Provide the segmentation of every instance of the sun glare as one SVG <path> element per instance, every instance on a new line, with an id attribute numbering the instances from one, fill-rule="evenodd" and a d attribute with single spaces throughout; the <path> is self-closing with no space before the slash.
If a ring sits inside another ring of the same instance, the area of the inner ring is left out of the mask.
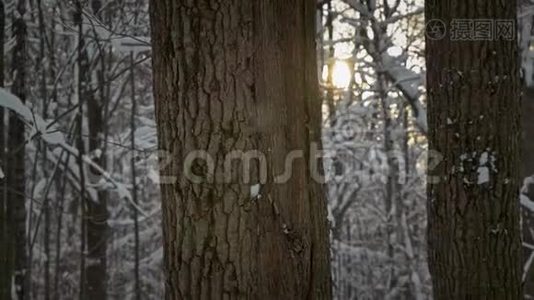
<path id="1" fill-rule="evenodd" d="M 350 69 L 349 65 L 345 62 L 344 62 L 339 61 L 335 63 L 333 73 L 333 83 L 336 87 L 344 89 L 348 88 L 351 82 L 352 76 L 352 72 Z"/>
<path id="2" fill-rule="evenodd" d="M 349 66 L 346 62 L 342 61 L 336 61 L 333 66 L 332 77 L 332 84 L 335 88 L 342 89 L 347 89 L 351 83 L 352 77 L 352 72 Z M 328 76 L 328 68 L 326 65 L 323 71 L 323 80 L 326 80 Z"/>

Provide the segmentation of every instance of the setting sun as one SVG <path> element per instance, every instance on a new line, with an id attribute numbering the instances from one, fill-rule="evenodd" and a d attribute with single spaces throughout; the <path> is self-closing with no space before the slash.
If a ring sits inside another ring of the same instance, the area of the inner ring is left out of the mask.
<path id="1" fill-rule="evenodd" d="M 352 77 L 352 71 L 349 66 L 349 64 L 344 61 L 336 61 L 333 66 L 332 79 L 332 84 L 335 88 L 342 89 L 347 89 L 351 83 Z M 323 70 L 323 75 L 322 73 L 323 80 L 327 81 L 328 75 L 328 66 L 325 66 Z"/>

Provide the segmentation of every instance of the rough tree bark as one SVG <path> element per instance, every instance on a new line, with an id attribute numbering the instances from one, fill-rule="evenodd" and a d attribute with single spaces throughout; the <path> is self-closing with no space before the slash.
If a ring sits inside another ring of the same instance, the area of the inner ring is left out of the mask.
<path id="1" fill-rule="evenodd" d="M 436 299 L 521 299 L 521 249 L 518 200 L 519 190 L 520 126 L 519 122 L 520 94 L 519 65 L 517 43 L 514 36 L 512 41 L 497 36 L 491 41 L 478 40 L 454 41 L 451 35 L 453 28 L 449 28 L 447 35 L 440 40 L 427 38 L 427 69 L 429 132 L 429 149 L 440 152 L 444 158 L 440 165 L 430 172 L 428 191 L 429 226 L 428 230 L 429 262 Z M 516 20 L 516 1 L 484 0 L 426 0 L 426 20 L 440 20 L 449 26 L 454 19 Z"/>
<path id="2" fill-rule="evenodd" d="M 161 163 L 165 265 L 167 269 L 166 299 L 327 299 L 331 298 L 326 206 L 322 186 L 311 178 L 312 170 L 307 163 L 313 160 L 309 145 L 320 140 L 320 103 L 317 83 L 315 45 L 315 0 L 227 1 L 153 0 L 151 4 L 151 13 L 155 94 L 160 149 L 171 155 L 171 163 Z M 224 161 L 228 154 L 237 151 L 256 151 L 260 159 L 254 159 L 246 171 L 237 163 L 225 169 Z M 294 159 L 292 176 L 282 184 L 274 184 L 272 179 L 284 170 L 286 157 L 291 150 L 302 150 L 303 159 Z M 200 149 L 213 158 L 214 171 L 204 158 L 193 161 L 188 175 L 187 158 Z M 260 153 L 265 154 L 268 180 L 261 181 L 259 166 L 263 160 Z M 252 175 L 250 183 L 242 178 L 249 170 Z M 258 182 L 262 182 L 257 197 L 253 188 Z M 192 177 L 204 178 L 202 182 L 187 180 Z"/>

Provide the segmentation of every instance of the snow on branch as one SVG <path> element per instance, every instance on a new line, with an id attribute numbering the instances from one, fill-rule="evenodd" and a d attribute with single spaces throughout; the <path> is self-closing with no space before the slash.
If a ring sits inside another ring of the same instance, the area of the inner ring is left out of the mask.
<path id="1" fill-rule="evenodd" d="M 53 121 L 49 123 L 44 120 L 38 115 L 32 112 L 30 108 L 25 105 L 19 98 L 8 92 L 4 89 L 0 88 L 0 106 L 16 113 L 30 129 L 30 137 L 39 137 L 49 145 L 56 145 L 63 149 L 75 157 L 79 157 L 79 153 L 77 149 L 67 144 L 62 133 L 55 129 L 53 125 L 55 122 Z M 83 162 L 101 174 L 107 182 L 111 184 L 119 194 L 121 199 L 126 198 L 131 205 L 147 218 L 148 214 L 134 202 L 130 193 L 125 184 L 116 181 L 109 173 L 104 170 L 89 157 L 86 155 L 82 155 Z"/>
<path id="2" fill-rule="evenodd" d="M 86 29 L 89 31 L 93 31 L 99 38 L 104 40 L 110 42 L 114 49 L 121 52 L 126 53 L 133 52 L 135 56 L 138 53 L 143 52 L 147 52 L 151 51 L 151 42 L 149 37 L 141 36 L 134 36 L 116 32 L 104 24 L 97 18 L 92 14 L 85 11 L 84 15 L 92 26 Z"/>
<path id="3" fill-rule="evenodd" d="M 369 38 L 364 30 L 364 36 L 361 40 L 368 53 L 372 56 L 376 63 L 380 61 L 383 65 L 384 71 L 389 80 L 392 81 L 394 86 L 401 92 L 408 102 L 413 112 L 416 119 L 416 125 L 425 135 L 428 131 L 427 117 L 425 109 L 420 101 L 421 93 L 418 87 L 422 85 L 422 75 L 416 73 L 402 65 L 398 60 L 388 54 L 387 51 L 383 51 L 384 45 L 392 44 L 391 39 L 386 33 L 383 33 L 379 30 L 374 30 L 374 34 L 384 34 L 378 38 L 381 46 L 376 47 L 375 43 L 371 43 Z M 368 8 L 358 1 L 354 0 L 345 0 L 346 3 L 365 17 L 374 21 L 375 25 L 381 23 L 374 15 L 370 13 Z M 359 30 L 361 20 L 352 23 L 350 18 L 344 18 L 343 21 L 350 24 Z M 406 16 L 410 16 L 422 13 L 422 9 L 418 9 Z M 396 18 L 401 18 L 401 15 Z"/>
<path id="4" fill-rule="evenodd" d="M 530 212 L 534 213 L 534 201 L 532 201 L 528 195 L 530 186 L 534 184 L 534 176 L 529 176 L 524 179 L 522 188 L 521 189 L 520 199 L 520 203 L 524 208 L 529 210 Z"/>
<path id="5" fill-rule="evenodd" d="M 428 131 L 427 115 L 425 110 L 420 101 L 421 93 L 418 88 L 422 84 L 421 75 L 416 73 L 401 65 L 396 60 L 386 53 L 383 53 L 382 58 L 386 74 L 393 83 L 394 86 L 399 89 L 410 105 L 416 119 L 416 124 L 425 135 Z"/>
<path id="6" fill-rule="evenodd" d="M 39 136 L 49 144 L 54 145 L 64 142 L 63 135 L 50 125 L 53 123 L 48 123 L 39 116 L 33 113 L 30 108 L 24 105 L 21 100 L 1 87 L 0 89 L 0 107 L 6 108 L 16 113 L 26 124 L 31 129 L 30 133 L 31 137 Z"/>
<path id="7" fill-rule="evenodd" d="M 531 212 L 534 213 L 534 201 L 530 200 L 531 199 L 527 196 L 523 194 L 521 194 L 520 197 L 520 202 L 523 207 L 527 209 Z"/>
<path id="8" fill-rule="evenodd" d="M 357 0 L 345 0 L 343 1 L 353 9 L 363 15 L 367 17 L 372 17 L 372 15 L 367 7 L 363 5 L 361 1 Z"/>
<path id="9" fill-rule="evenodd" d="M 128 189 L 125 184 L 117 181 L 106 171 L 100 166 L 94 162 L 91 158 L 84 154 L 82 157 L 84 163 L 92 168 L 97 172 L 102 175 L 107 182 L 111 184 L 119 195 L 119 199 L 125 199 L 138 211 L 145 217 L 150 217 L 138 204 L 134 202 L 132 197 Z M 59 144 L 59 146 L 72 155 L 79 158 L 79 153 L 77 149 L 64 142 Z"/>
<path id="10" fill-rule="evenodd" d="M 132 226 L 135 224 L 134 220 L 128 219 L 130 220 L 113 220 L 109 219 L 108 218 L 107 223 L 110 227 L 121 227 Z M 147 215 L 137 219 L 137 223 L 142 223 L 149 220 L 160 213 L 161 211 L 161 205 L 158 205 L 156 208 L 151 211 L 147 213 Z"/>

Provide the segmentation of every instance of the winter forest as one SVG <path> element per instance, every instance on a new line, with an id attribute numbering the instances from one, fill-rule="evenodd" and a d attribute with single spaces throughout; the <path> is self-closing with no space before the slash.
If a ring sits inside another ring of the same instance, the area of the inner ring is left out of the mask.
<path id="1" fill-rule="evenodd" d="M 360 300 L 534 299 L 534 42 L 534 0 L 10 0 L 0 0 L 0 294 L 0 300 L 59 299 L 101 300 L 108 299 L 277 299 Z"/>

